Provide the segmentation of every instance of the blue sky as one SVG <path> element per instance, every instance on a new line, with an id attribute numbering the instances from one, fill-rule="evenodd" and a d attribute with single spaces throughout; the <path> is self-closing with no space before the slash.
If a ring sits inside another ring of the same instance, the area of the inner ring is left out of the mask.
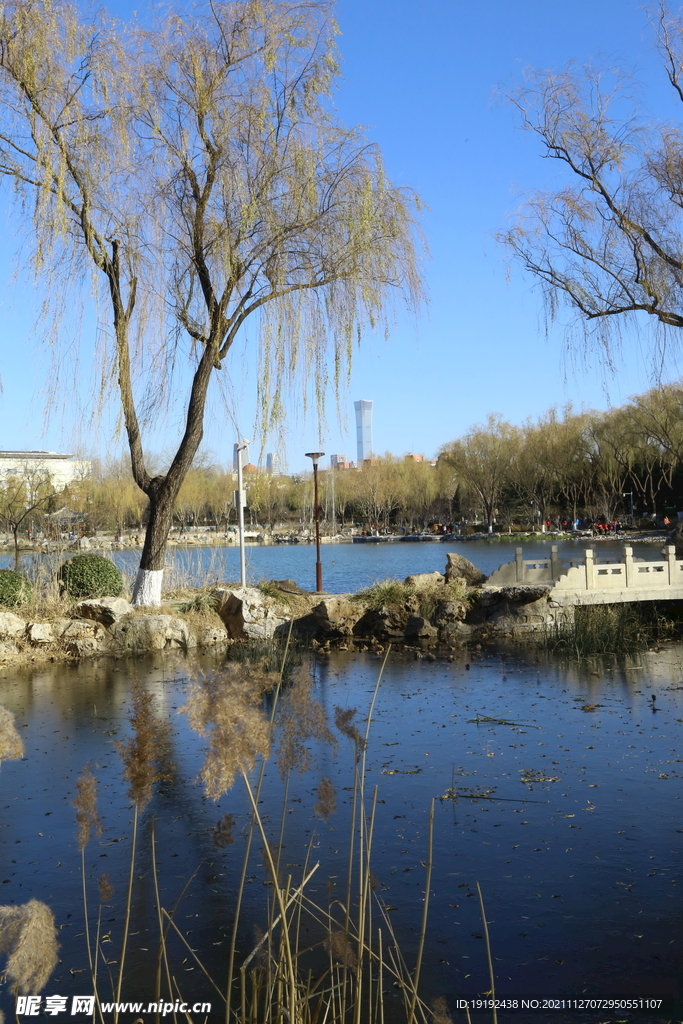
<path id="1" fill-rule="evenodd" d="M 424 228 L 431 255 L 425 269 L 429 301 L 418 322 L 399 320 L 389 340 L 368 336 L 356 352 L 350 387 L 342 404 L 340 425 L 332 394 L 328 404 L 328 423 L 320 437 L 315 420 L 292 405 L 285 427 L 287 464 L 294 471 L 305 468 L 304 452 L 316 448 L 355 457 L 354 399 L 373 399 L 375 451 L 436 453 L 439 447 L 494 411 L 517 423 L 556 404 L 605 408 L 652 384 L 649 325 L 644 325 L 640 338 L 626 338 L 616 373 L 609 375 L 595 354 L 568 351 L 561 324 L 545 334 L 540 295 L 518 267 L 508 277 L 506 257 L 493 236 L 510 222 L 525 190 L 561 183 L 560 167 L 539 157 L 539 144 L 518 128 L 512 109 L 496 97 L 497 86 L 519 82 L 524 66 L 561 68 L 567 61 L 618 60 L 635 68 L 643 107 L 657 116 L 677 117 L 655 52 L 652 33 L 639 0 L 575 0 L 565 5 L 539 0 L 488 0 L 477 4 L 454 0 L 339 0 L 337 7 L 344 78 L 335 101 L 343 121 L 367 125 L 367 136 L 380 144 L 390 178 L 414 187 L 427 205 Z M 115 414 L 105 417 L 99 432 L 87 426 L 87 405 L 94 385 L 85 354 L 75 392 L 46 426 L 42 412 L 45 392 L 49 385 L 48 361 L 34 330 L 38 298 L 23 276 L 12 273 L 18 244 L 4 200 L 0 209 L 4 229 L 0 246 L 0 307 L 5 339 L 0 367 L 0 448 L 119 450 L 122 442 L 114 437 Z M 216 399 L 210 409 L 205 445 L 220 462 L 228 461 L 237 430 L 251 438 L 254 418 L 254 359 L 246 343 L 231 366 L 234 406 L 230 416 Z M 150 450 L 169 448 L 179 429 L 172 419 L 148 438 Z M 664 366 L 664 379 L 674 379 L 682 373 L 673 352 Z M 83 323 L 83 353 L 91 348 L 92 324 Z"/>

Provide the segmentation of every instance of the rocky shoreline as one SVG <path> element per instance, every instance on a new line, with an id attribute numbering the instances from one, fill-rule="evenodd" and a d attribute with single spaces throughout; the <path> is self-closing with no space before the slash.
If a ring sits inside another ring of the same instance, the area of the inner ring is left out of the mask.
<path id="1" fill-rule="evenodd" d="M 291 638 L 314 649 L 366 650 L 383 648 L 387 643 L 429 651 L 451 649 L 504 636 L 523 637 L 557 621 L 549 597 L 549 585 L 487 587 L 486 576 L 464 557 L 450 551 L 445 571 L 408 576 L 404 582 L 388 581 L 356 594 L 316 594 L 302 590 L 292 580 L 270 581 L 255 587 L 215 587 L 195 592 L 192 598 L 153 610 L 134 608 L 126 599 L 108 597 L 79 601 L 65 617 L 53 617 L 44 621 L 23 617 L 14 611 L 0 611 L 0 663 L 70 660 L 101 656 L 120 656 L 171 649 L 205 648 L 244 642 Z"/>

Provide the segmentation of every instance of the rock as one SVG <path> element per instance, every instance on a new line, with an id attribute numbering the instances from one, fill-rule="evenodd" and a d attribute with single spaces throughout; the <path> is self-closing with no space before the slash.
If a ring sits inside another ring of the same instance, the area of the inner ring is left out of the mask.
<path id="1" fill-rule="evenodd" d="M 403 639 L 408 616 L 405 610 L 387 606 L 377 609 L 369 609 L 362 615 L 353 628 L 353 636 L 368 637 L 372 636 L 382 640 L 388 640 Z"/>
<path id="2" fill-rule="evenodd" d="M 438 634 L 437 630 L 428 620 L 421 616 L 417 615 L 410 615 L 407 620 L 404 632 L 406 639 L 427 639 L 436 638 Z"/>
<path id="3" fill-rule="evenodd" d="M 247 587 L 230 590 L 220 589 L 215 591 L 217 599 L 217 610 L 231 639 L 271 639 L 278 627 L 282 627 L 288 619 L 286 606 L 279 604 L 276 600 L 265 595 L 257 588 Z"/>
<path id="4" fill-rule="evenodd" d="M 53 642 L 55 638 L 50 623 L 28 623 L 26 627 L 26 636 L 31 643 L 37 646 L 47 644 Z"/>
<path id="5" fill-rule="evenodd" d="M 440 627 L 446 624 L 451 623 L 464 621 L 467 611 L 467 605 L 461 601 L 441 601 L 437 606 L 436 612 L 434 618 L 434 623 Z"/>
<path id="6" fill-rule="evenodd" d="M 134 608 L 128 601 L 120 597 L 106 597 L 98 599 L 89 599 L 79 602 L 75 609 L 77 615 L 82 618 L 94 620 L 107 627 L 112 625 L 123 617 L 132 613 Z"/>
<path id="7" fill-rule="evenodd" d="M 290 579 L 285 579 L 283 580 L 273 580 L 271 581 L 276 588 L 284 593 L 294 594 L 309 595 L 310 592 L 300 588 L 296 582 Z"/>
<path id="8" fill-rule="evenodd" d="M 351 636 L 355 625 L 367 610 L 367 605 L 360 601 L 353 601 L 348 596 L 341 596 L 327 597 L 312 609 L 312 613 L 318 625 L 320 632 L 326 637 L 334 639 Z"/>
<path id="9" fill-rule="evenodd" d="M 225 627 L 217 625 L 210 625 L 200 629 L 197 635 L 197 646 L 208 646 L 220 643 L 226 643 L 229 639 L 227 630 Z"/>
<path id="10" fill-rule="evenodd" d="M 5 639 L 17 636 L 25 631 L 26 627 L 26 622 L 15 614 L 10 612 L 2 612 L 0 615 L 0 638 Z"/>
<path id="11" fill-rule="evenodd" d="M 103 640 L 106 634 L 104 627 L 97 622 L 87 619 L 73 619 L 67 621 L 66 625 L 59 632 L 53 623 L 53 631 L 65 641 L 88 639 L 99 640 Z"/>
<path id="12" fill-rule="evenodd" d="M 20 652 L 16 644 L 8 641 L 0 641 L 0 662 L 10 660 Z"/>
<path id="13" fill-rule="evenodd" d="M 445 581 L 450 582 L 456 579 L 462 579 L 470 586 L 478 586 L 484 583 L 487 578 L 486 574 L 482 572 L 463 556 L 454 552 L 449 552 L 447 556 L 448 561 L 445 572 Z"/>
<path id="14" fill-rule="evenodd" d="M 104 649 L 102 643 L 96 639 L 84 637 L 85 638 L 71 638 L 66 641 L 65 646 L 67 653 L 75 657 L 87 657 L 102 653 Z"/>
<path id="15" fill-rule="evenodd" d="M 426 573 L 409 575 L 405 580 L 405 584 L 415 587 L 417 589 L 427 589 L 436 586 L 441 585 L 445 583 L 445 577 L 437 571 L 430 573 Z"/>
<path id="16" fill-rule="evenodd" d="M 469 638 L 472 632 L 473 627 L 461 621 L 445 622 L 439 629 L 439 638 L 443 643 L 461 642 Z"/>
<path id="17" fill-rule="evenodd" d="M 160 650 L 170 648 L 188 648 L 196 646 L 196 640 L 189 627 L 183 620 L 169 615 L 143 615 L 125 618 L 114 624 L 109 631 L 112 644 L 117 648 L 136 651 L 149 650 Z"/>

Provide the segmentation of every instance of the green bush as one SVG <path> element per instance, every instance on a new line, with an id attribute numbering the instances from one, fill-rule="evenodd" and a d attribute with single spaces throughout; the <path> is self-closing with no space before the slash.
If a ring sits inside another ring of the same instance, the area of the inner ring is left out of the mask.
<path id="1" fill-rule="evenodd" d="M 113 561 L 93 553 L 73 556 L 62 565 L 59 571 L 59 578 L 69 596 L 79 598 L 117 596 L 122 592 L 123 584 L 121 576 Z"/>
<path id="2" fill-rule="evenodd" d="M 32 594 L 32 589 L 30 583 L 24 576 L 17 572 L 9 569 L 0 570 L 0 604 L 9 607 L 17 607 L 27 603 L 31 600 Z"/>

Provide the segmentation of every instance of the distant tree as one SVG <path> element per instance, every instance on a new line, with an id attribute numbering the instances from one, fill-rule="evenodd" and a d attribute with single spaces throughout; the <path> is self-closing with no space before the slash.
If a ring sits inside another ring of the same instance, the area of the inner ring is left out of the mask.
<path id="1" fill-rule="evenodd" d="M 14 566 L 17 571 L 20 563 L 19 534 L 35 517 L 39 517 L 42 525 L 43 515 L 50 511 L 54 511 L 56 493 L 49 473 L 26 464 L 15 472 L 5 475 L 0 488 L 0 522 L 8 532 L 12 532 L 14 544 Z"/>
<path id="2" fill-rule="evenodd" d="M 570 66 L 562 72 L 530 72 L 525 85 L 510 97 L 520 111 L 523 126 L 540 141 L 543 155 L 559 162 L 567 173 L 566 180 L 554 191 L 538 192 L 526 203 L 515 226 L 503 237 L 513 254 L 541 284 L 549 316 L 554 318 L 563 302 L 576 314 L 576 322 L 599 343 L 598 351 L 610 353 L 610 344 L 626 322 L 649 317 L 664 330 L 683 327 L 683 133 L 667 116 L 658 122 L 648 114 L 639 114 L 633 99 L 633 77 L 620 70 Z M 675 100 L 683 101 L 683 17 L 671 17 L 663 1 L 654 20 L 662 60 Z"/>
<path id="3" fill-rule="evenodd" d="M 462 438 L 444 446 L 441 450 L 441 456 L 455 471 L 457 476 L 471 494 L 475 495 L 483 508 L 489 534 L 493 533 L 493 527 L 497 507 L 505 489 L 512 483 L 515 460 L 519 452 L 520 440 L 519 431 L 496 414 L 490 414 L 486 423 L 475 427 Z"/>
<path id="4" fill-rule="evenodd" d="M 7 0 L 0 21 L 0 172 L 7 176 L 24 224 L 32 210 L 32 266 L 57 306 L 63 306 L 65 289 L 92 274 L 101 284 L 109 330 L 102 332 L 104 379 L 118 389 L 134 479 L 149 500 L 149 518 L 133 599 L 136 604 L 159 604 L 166 545 L 176 499 L 202 439 L 208 388 L 247 321 L 261 355 L 260 390 L 266 427 L 283 415 L 283 387 L 299 376 L 314 380 L 316 397 L 323 401 L 330 349 L 336 379 L 342 374 L 355 338 L 382 319 L 391 295 L 403 295 L 413 307 L 420 299 L 420 277 L 414 246 L 415 194 L 388 181 L 378 152 L 357 129 L 343 126 L 333 112 L 329 96 L 339 74 L 330 5 L 320 0 L 238 0 L 200 4 L 179 14 L 160 7 L 160 23 L 147 31 L 138 23 L 126 27 L 99 14 L 89 23 L 71 0 Z M 183 432 L 167 470 L 155 474 L 150 468 L 142 440 L 143 427 L 166 400 L 185 410 Z"/>

